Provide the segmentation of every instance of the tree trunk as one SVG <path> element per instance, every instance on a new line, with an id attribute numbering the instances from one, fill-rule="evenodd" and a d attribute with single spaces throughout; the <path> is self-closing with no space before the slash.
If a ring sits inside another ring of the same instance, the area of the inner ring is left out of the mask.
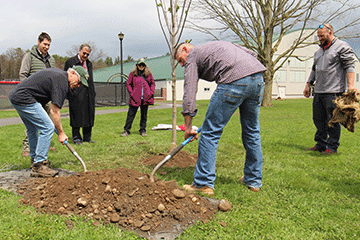
<path id="1" fill-rule="evenodd" d="M 177 111 L 176 100 L 176 66 L 175 61 L 172 57 L 171 59 L 172 73 L 172 114 L 172 139 L 170 147 L 170 152 L 176 148 L 176 129 L 177 119 L 176 115 Z"/>
<path id="2" fill-rule="evenodd" d="M 264 72 L 264 76 L 265 86 L 264 93 L 263 97 L 262 106 L 267 107 L 272 107 L 272 90 L 273 80 L 271 76 L 271 73 L 270 75 L 268 70 Z"/>

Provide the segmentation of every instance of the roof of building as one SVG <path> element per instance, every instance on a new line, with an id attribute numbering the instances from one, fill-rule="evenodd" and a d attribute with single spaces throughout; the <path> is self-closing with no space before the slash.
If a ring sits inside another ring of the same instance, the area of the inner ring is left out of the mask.
<path id="1" fill-rule="evenodd" d="M 152 58 L 148 58 L 145 60 L 147 65 L 150 69 L 155 80 L 162 80 L 166 79 L 167 80 L 172 79 L 171 75 L 171 71 L 170 54 L 165 56 L 158 57 Z M 96 70 L 93 72 L 94 82 L 121 82 L 120 74 L 121 72 L 121 64 L 109 67 Z M 123 64 L 123 73 L 128 76 L 133 69 L 136 63 L 136 61 L 132 62 L 127 62 Z M 184 70 L 179 64 L 176 69 L 176 79 L 184 79 Z"/>

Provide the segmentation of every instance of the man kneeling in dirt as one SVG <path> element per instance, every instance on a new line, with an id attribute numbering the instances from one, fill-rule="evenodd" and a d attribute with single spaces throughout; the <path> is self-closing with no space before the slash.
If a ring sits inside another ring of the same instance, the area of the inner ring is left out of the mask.
<path id="1" fill-rule="evenodd" d="M 31 176 L 52 177 L 59 172 L 50 168 L 50 161 L 47 161 L 48 151 L 55 128 L 58 133 L 58 141 L 63 144 L 69 139 L 63 130 L 60 117 L 60 110 L 69 91 L 69 89 L 73 89 L 80 86 L 80 84 L 87 85 L 88 72 L 81 66 L 75 66 L 65 71 L 53 68 L 44 69 L 30 76 L 27 80 L 22 82 L 15 87 L 9 95 L 9 99 L 11 103 L 17 111 L 26 127 L 29 141 L 30 153 L 32 165 L 31 166 Z M 42 106 L 51 101 L 51 119 Z"/>

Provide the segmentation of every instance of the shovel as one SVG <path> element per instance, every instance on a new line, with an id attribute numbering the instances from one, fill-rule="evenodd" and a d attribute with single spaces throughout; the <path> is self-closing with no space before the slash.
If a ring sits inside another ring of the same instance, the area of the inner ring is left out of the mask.
<path id="1" fill-rule="evenodd" d="M 67 140 L 65 140 L 64 143 L 64 145 L 68 146 L 67 147 L 77 159 L 78 160 L 79 160 L 83 168 L 84 172 L 87 172 L 87 169 L 85 164 L 81 157 L 80 157 L 73 147 L 69 144 Z M 58 136 L 58 132 L 55 128 L 55 132 Z"/>
<path id="2" fill-rule="evenodd" d="M 188 143 L 195 137 L 193 136 L 191 136 L 183 142 L 178 146 L 168 155 L 159 163 L 156 166 L 152 172 L 150 176 L 150 178 L 151 182 L 155 182 L 154 177 L 155 174 L 157 170 L 169 160 L 175 155 Z M 201 127 L 196 131 L 199 133 L 201 132 Z"/>
<path id="3" fill-rule="evenodd" d="M 69 141 L 65 140 L 64 143 L 67 147 L 72 153 L 80 162 L 82 165 L 84 172 L 87 172 L 86 166 L 83 160 L 82 159 L 75 150 L 68 142 Z"/>

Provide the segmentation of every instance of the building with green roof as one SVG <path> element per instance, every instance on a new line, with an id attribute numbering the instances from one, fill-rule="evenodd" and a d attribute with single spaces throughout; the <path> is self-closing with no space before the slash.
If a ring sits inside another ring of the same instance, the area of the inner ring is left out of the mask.
<path id="1" fill-rule="evenodd" d="M 314 45 L 310 45 L 305 47 L 296 49 L 291 57 L 287 59 L 276 73 L 273 80 L 272 93 L 273 98 L 279 97 L 282 98 L 296 98 L 303 97 L 303 90 L 310 74 L 313 63 L 313 55 L 320 46 Z M 170 55 L 147 59 L 146 62 L 153 74 L 155 80 L 158 96 L 161 91 L 164 100 L 172 100 L 172 81 L 170 59 Z M 110 67 L 94 71 L 94 82 L 120 82 L 120 65 Z M 279 56 L 289 48 L 299 37 L 300 30 L 294 30 L 286 34 L 283 38 L 281 43 L 278 47 L 274 57 L 275 58 Z M 197 95 L 197 99 L 210 99 L 212 94 L 216 88 L 216 82 L 199 81 Z M 184 70 L 179 64 L 176 70 L 176 76 L 177 80 L 176 87 L 176 98 L 181 101 L 183 94 Z M 360 66 L 359 59 L 355 55 L 355 88 L 360 89 Z M 316 29 L 305 29 L 306 34 L 313 33 L 308 42 L 316 42 L 318 39 L 316 33 Z M 136 62 L 124 63 L 124 74 L 128 75 L 132 70 Z M 301 62 L 299 59 L 303 59 Z"/>

